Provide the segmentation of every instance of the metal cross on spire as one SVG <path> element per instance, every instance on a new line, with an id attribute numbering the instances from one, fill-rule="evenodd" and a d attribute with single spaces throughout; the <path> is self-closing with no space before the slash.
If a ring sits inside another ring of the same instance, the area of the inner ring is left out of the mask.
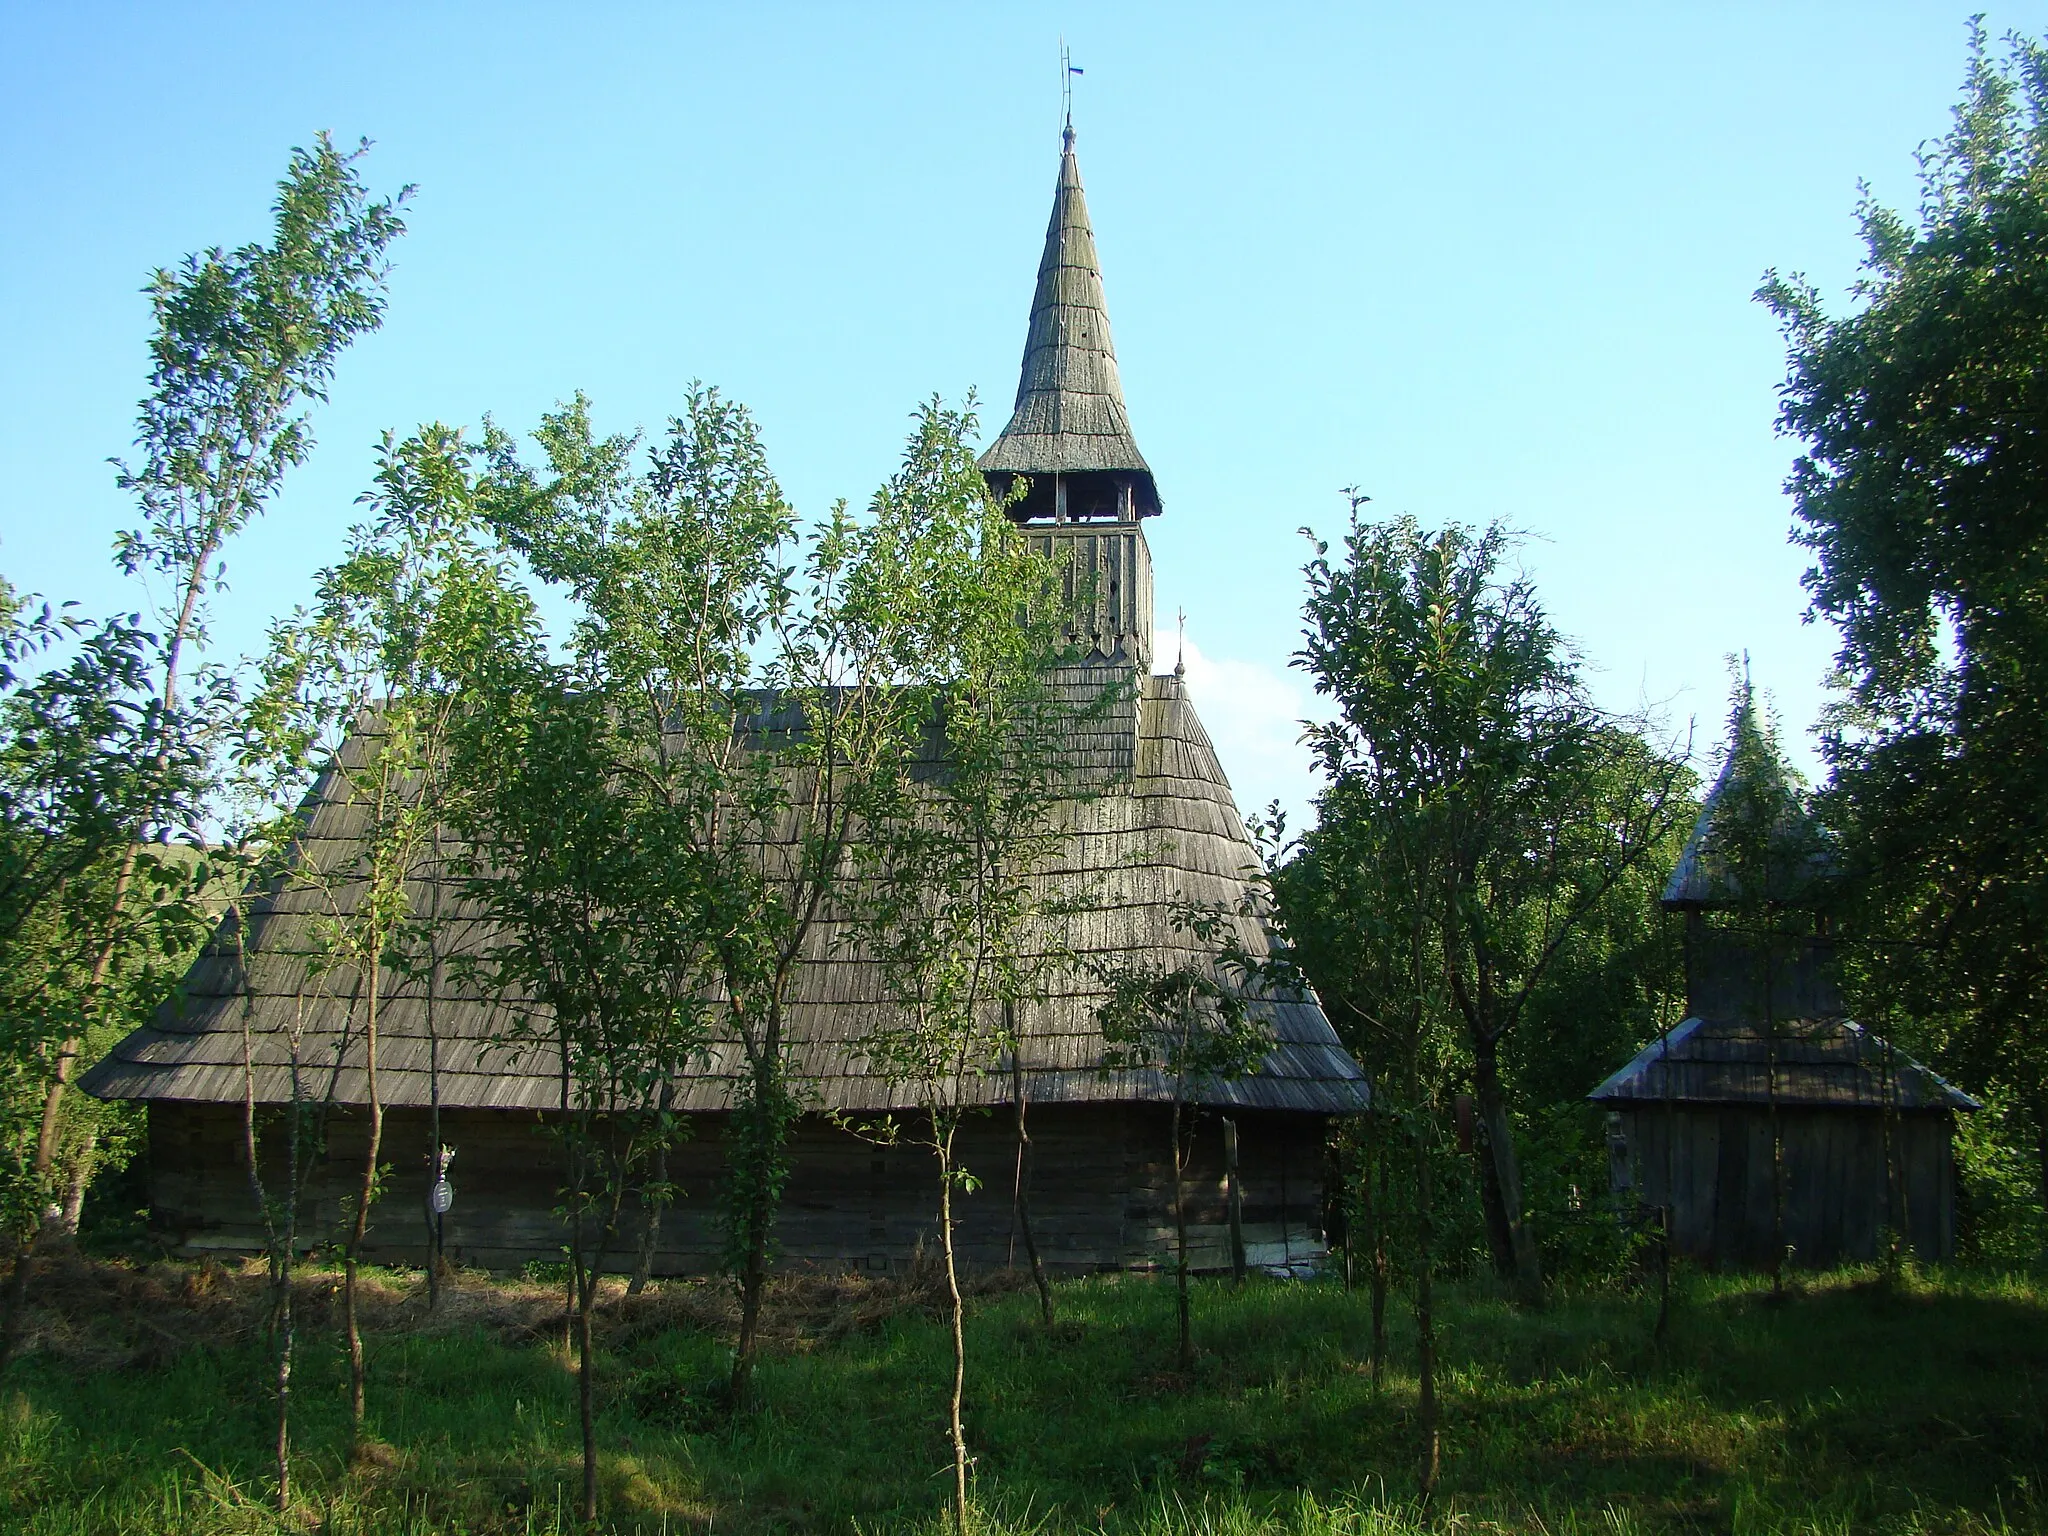
<path id="1" fill-rule="evenodd" d="M 1072 76 L 1084 74 L 1084 69 L 1072 65 L 1069 51 L 1062 38 L 1061 49 L 1063 120 L 1063 139 L 1070 148 L 1073 140 L 1072 109 Z"/>

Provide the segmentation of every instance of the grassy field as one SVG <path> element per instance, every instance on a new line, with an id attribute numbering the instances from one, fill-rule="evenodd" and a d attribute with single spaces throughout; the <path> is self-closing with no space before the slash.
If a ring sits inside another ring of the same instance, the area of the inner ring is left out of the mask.
<path id="1" fill-rule="evenodd" d="M 1003 1531 L 1110 1532 L 1691 1531 L 1960 1532 L 2047 1530 L 2048 1301 L 2028 1282 L 1958 1272 L 1885 1287 L 1854 1273 L 1809 1280 L 1781 1303 L 1757 1282 L 1686 1281 L 1665 1347 L 1653 1347 L 1651 1302 L 1618 1292 L 1566 1295 L 1532 1316 L 1476 1290 L 1449 1289 L 1442 1328 L 1447 1370 L 1444 1486 L 1429 1510 L 1415 1504 L 1412 1338 L 1398 1306 L 1393 1373 L 1377 1396 L 1365 1368 L 1369 1307 L 1333 1284 L 1270 1281 L 1199 1288 L 1197 1369 L 1174 1373 L 1171 1286 L 1142 1277 L 1104 1277 L 1059 1288 L 1060 1325 L 1048 1335 L 1029 1296 L 992 1285 L 971 1316 L 969 1429 L 986 1523 Z M 818 1277 L 784 1283 L 776 1298 L 777 1349 L 761 1373 L 759 1411 L 731 1422 L 715 1401 L 727 1351 L 722 1293 L 679 1283 L 615 1304 L 603 1330 L 607 1512 L 620 1531 L 941 1530 L 946 1488 L 942 1406 L 947 1340 L 916 1287 Z M 254 1277 L 160 1264 L 143 1270 L 76 1260 L 46 1278 L 37 1349 L 0 1388 L 0 1529 L 43 1535 L 265 1530 L 269 1399 Z M 351 1462 L 346 1446 L 345 1369 L 331 1321 L 331 1276 L 308 1277 L 296 1425 L 304 1506 L 290 1528 L 369 1533 L 548 1532 L 568 1528 L 576 1477 L 573 1381 L 559 1343 L 559 1292 L 468 1277 L 429 1319 L 414 1278 L 381 1276 L 373 1296 L 370 1415 L 376 1441 Z"/>

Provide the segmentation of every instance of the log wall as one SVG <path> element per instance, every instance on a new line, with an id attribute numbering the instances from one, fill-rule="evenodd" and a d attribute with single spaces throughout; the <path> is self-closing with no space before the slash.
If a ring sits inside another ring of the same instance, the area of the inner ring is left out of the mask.
<path id="1" fill-rule="evenodd" d="M 1145 1103 L 1033 1106 L 1033 1228 L 1045 1263 L 1065 1273 L 1168 1264 L 1173 1237 L 1167 1107 Z M 888 1271 L 905 1266 L 921 1246 L 936 1251 L 937 1163 L 906 1122 L 896 1145 L 879 1145 L 817 1116 L 797 1125 L 778 1231 L 784 1265 Z M 562 1180 L 560 1143 L 538 1112 L 444 1109 L 440 1140 L 457 1150 L 449 1175 L 457 1196 L 444 1226 L 446 1254 L 454 1262 L 503 1272 L 563 1257 L 564 1231 L 555 1209 Z M 182 1255 L 260 1253 L 266 1237 L 248 1174 L 239 1106 L 161 1102 L 150 1105 L 149 1170 L 153 1232 Z M 1314 1115 L 1238 1111 L 1245 1236 L 1253 1264 L 1301 1263 L 1321 1253 L 1323 1118 Z M 1025 1261 L 1011 1218 L 1016 1152 L 1011 1114 L 1000 1110 L 970 1115 L 959 1134 L 959 1157 L 980 1187 L 956 1200 L 958 1250 L 966 1263 L 985 1267 Z M 669 1155 L 668 1175 L 681 1195 L 662 1215 L 656 1274 L 704 1274 L 715 1266 L 724 1115 L 691 1116 L 692 1135 Z M 365 1254 L 372 1262 L 418 1264 L 425 1261 L 428 1117 L 424 1110 L 388 1110 L 380 1159 L 386 1170 Z M 318 1128 L 301 1203 L 300 1233 L 314 1246 L 335 1241 L 360 1174 L 366 1122 L 356 1111 L 308 1111 Z M 1229 1265 L 1220 1119 L 1198 1115 L 1187 1182 L 1194 1263 L 1210 1270 Z M 268 1117 L 260 1154 L 271 1199 L 282 1196 L 286 1182 L 282 1126 Z M 606 1267 L 631 1269 L 645 1219 L 630 1203 Z"/>

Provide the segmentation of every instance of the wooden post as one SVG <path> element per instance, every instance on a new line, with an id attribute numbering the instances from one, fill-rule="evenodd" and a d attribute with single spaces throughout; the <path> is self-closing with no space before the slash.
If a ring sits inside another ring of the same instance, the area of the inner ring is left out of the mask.
<path id="1" fill-rule="evenodd" d="M 1222 1122 L 1223 1128 L 1228 1220 L 1233 1280 L 1241 1285 L 1246 1277 L 1246 1258 L 1242 1224 L 1242 1195 L 1238 1172 L 1238 1133 L 1234 1118 L 1225 1117 Z"/>

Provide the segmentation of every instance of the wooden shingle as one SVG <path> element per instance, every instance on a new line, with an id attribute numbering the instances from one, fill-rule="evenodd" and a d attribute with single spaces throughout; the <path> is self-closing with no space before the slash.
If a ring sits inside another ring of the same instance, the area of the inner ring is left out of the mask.
<path id="1" fill-rule="evenodd" d="M 107 1099 L 240 1103 L 246 1047 L 259 1102 L 289 1101 L 293 1036 L 297 1036 L 301 1094 L 347 1106 L 366 1100 L 359 976 L 346 964 L 316 976 L 319 926 L 331 911 L 352 909 L 356 886 L 314 891 L 285 884 L 251 903 L 244 932 L 231 915 L 174 997 L 81 1080 L 87 1091 Z M 1172 922 L 1176 903 L 1240 907 L 1257 863 L 1212 744 L 1178 678 L 1146 678 L 1124 720 L 1125 742 L 1095 795 L 1068 806 L 1071 836 L 1042 878 L 1078 901 L 1069 941 L 1089 958 L 1170 966 L 1203 958 Z M 429 996 L 426 976 L 385 973 L 379 1028 L 381 1097 L 387 1105 L 551 1109 L 559 1104 L 558 1062 L 551 1048 L 517 1026 L 537 1005 L 459 982 L 463 967 L 451 958 Z M 793 985 L 789 1024 L 795 1068 L 814 1107 L 852 1112 L 908 1109 L 915 1095 L 877 1074 L 860 1050 L 885 1004 L 877 968 L 853 954 L 830 914 L 817 928 Z M 1105 1073 L 1097 1011 L 1105 991 L 1086 966 L 1059 971 L 1020 1013 L 1022 1063 L 1033 1102 L 1163 1102 L 1171 1090 L 1155 1073 Z M 1257 1074 L 1203 1094 L 1213 1104 L 1333 1114 L 1364 1108 L 1367 1086 L 1313 998 L 1266 998 L 1255 1006 L 1272 1021 L 1277 1045 Z M 452 870 L 426 867 L 412 889 L 415 913 L 441 911 L 439 950 L 447 957 L 481 953 L 494 930 L 465 902 Z M 304 853 L 329 868 L 346 868 L 349 836 L 361 823 L 342 774 L 330 770 L 314 789 Z M 718 1042 L 679 1085 L 677 1109 L 710 1113 L 728 1108 L 740 1057 L 733 1042 Z M 996 1072 L 964 1086 L 971 1102 L 1007 1103 L 1008 1073 Z M 1269 943 L 1258 919 L 1239 919 L 1239 942 L 1258 955 Z"/>
<path id="2" fill-rule="evenodd" d="M 1013 417 L 979 462 L 990 474 L 1038 476 L 1121 473 L 1135 481 L 1140 513 L 1157 512 L 1160 503 L 1149 466 L 1136 445 L 1123 396 L 1093 234 L 1073 146 L 1073 132 L 1067 131 L 1034 297 Z"/>

